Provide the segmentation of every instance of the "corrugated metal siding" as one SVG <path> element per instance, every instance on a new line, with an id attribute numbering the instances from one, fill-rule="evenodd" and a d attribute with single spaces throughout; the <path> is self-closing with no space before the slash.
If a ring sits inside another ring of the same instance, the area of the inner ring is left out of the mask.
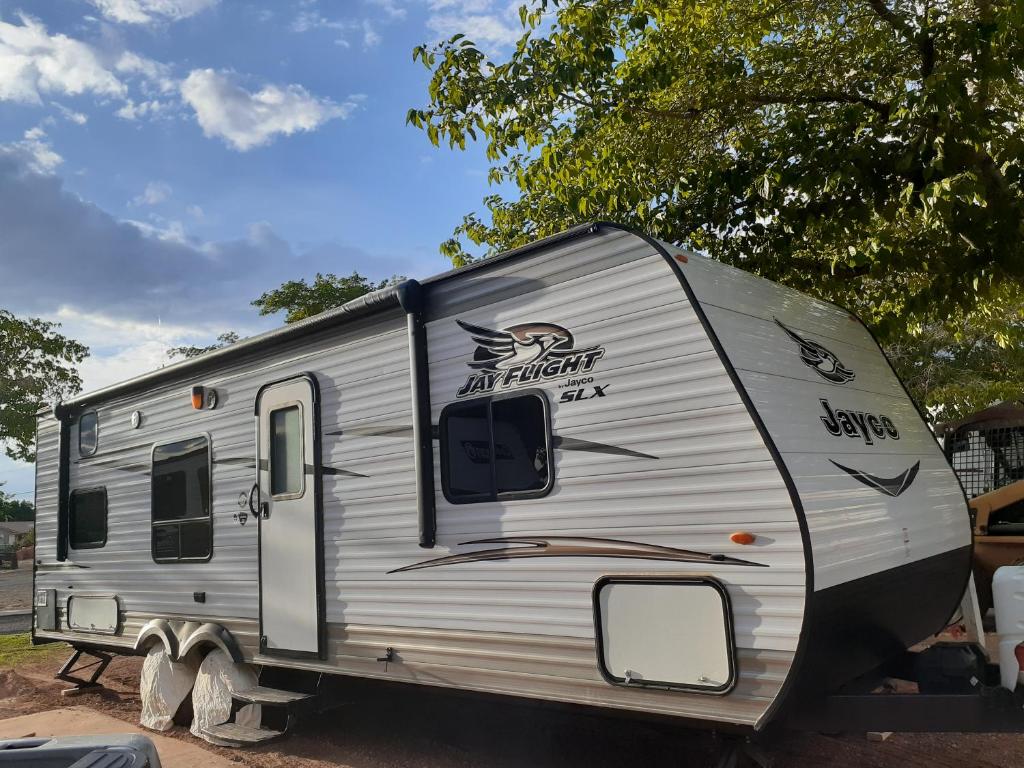
<path id="1" fill-rule="evenodd" d="M 40 573 L 41 586 L 58 587 L 62 607 L 72 585 L 75 593 L 117 592 L 125 610 L 124 641 L 127 645 L 149 617 L 207 618 L 238 632 L 247 654 L 256 653 L 257 581 L 255 520 L 242 527 L 232 517 L 255 478 L 253 469 L 237 464 L 214 463 L 214 557 L 209 563 L 156 565 L 150 557 L 149 454 L 152 444 L 209 432 L 215 461 L 254 457 L 253 406 L 258 386 L 303 371 L 314 371 L 322 389 L 323 464 L 354 473 L 324 476 L 326 598 L 331 658 L 326 668 L 342 672 L 747 723 L 757 722 L 785 678 L 800 630 L 804 591 L 803 555 L 794 509 L 773 462 L 671 270 L 649 245 L 626 233 L 610 232 L 586 238 L 432 285 L 428 330 L 434 423 L 466 377 L 474 344 L 453 318 L 495 328 L 526 321 L 554 322 L 571 329 L 580 347 L 600 343 L 607 351 L 592 373 L 608 397 L 559 406 L 557 381 L 539 385 L 550 393 L 554 434 L 631 449 L 657 459 L 555 449 L 555 487 L 545 499 L 452 506 L 442 498 L 437 450 L 438 546 L 431 551 L 418 548 L 407 344 L 404 317 L 395 313 L 240 361 L 200 382 L 181 381 L 100 407 L 100 452 L 72 465 L 71 488 L 105 484 L 110 501 L 108 546 L 71 554 L 71 564 L 89 567 Z M 596 664 L 591 592 L 600 575 L 628 573 L 679 574 L 711 573 L 727 585 L 734 607 L 741 682 L 727 697 L 657 692 L 610 686 L 601 679 Z M 468 564 L 388 575 L 393 568 L 463 550 L 465 540 L 527 534 L 603 537 L 722 553 L 763 563 L 765 568 L 597 558 L 556 558 Z M 55 533 L 55 452 L 42 453 L 40 526 Z M 221 404 L 213 412 L 192 412 L 187 390 L 194 382 L 217 388 Z M 727 538 L 737 528 L 752 528 L 760 537 L 756 547 L 739 547 Z M 391 644 L 402 660 L 385 668 L 374 660 Z M 129 414 L 141 409 L 144 427 L 132 431 Z M 193 603 L 192 592 L 206 591 L 206 604 Z"/>
<path id="2" fill-rule="evenodd" d="M 970 533 L 965 502 L 955 476 L 935 440 L 866 328 L 848 313 L 836 307 L 726 265 L 694 256 L 682 268 L 790 472 L 803 504 L 812 543 L 816 591 L 970 545 Z M 899 430 L 899 438 L 833 436 L 826 431 L 821 417 L 827 417 L 822 400 L 835 409 L 890 417 Z M 811 342 L 824 345 L 855 375 L 844 383 L 831 383 L 801 361 L 799 345 L 776 323 L 776 319 Z M 889 496 L 849 476 L 832 461 L 886 479 L 919 465 L 916 481 L 897 497 Z"/>

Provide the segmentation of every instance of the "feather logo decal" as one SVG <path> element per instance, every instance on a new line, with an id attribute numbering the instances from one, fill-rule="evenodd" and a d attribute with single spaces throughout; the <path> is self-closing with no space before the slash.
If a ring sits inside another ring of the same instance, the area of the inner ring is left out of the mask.
<path id="1" fill-rule="evenodd" d="M 898 497 L 908 489 L 917 477 L 920 467 L 920 461 L 894 477 L 886 478 L 873 475 L 866 472 L 848 467 L 830 459 L 833 465 L 849 474 L 860 482 L 886 495 L 893 497 Z"/>
<path id="2" fill-rule="evenodd" d="M 722 555 L 628 541 L 585 537 L 551 536 L 547 537 L 516 537 L 494 538 L 462 542 L 460 546 L 498 544 L 503 546 L 435 558 L 401 567 L 388 572 L 390 574 L 456 564 L 543 557 L 604 557 L 670 561 L 690 563 L 717 564 L 768 567 L 763 564 Z"/>
<path id="3" fill-rule="evenodd" d="M 798 346 L 801 359 L 804 363 L 824 379 L 832 383 L 844 384 L 855 379 L 855 373 L 844 365 L 836 355 L 822 345 L 801 336 L 774 317 L 775 322 Z"/>
<path id="4" fill-rule="evenodd" d="M 604 355 L 605 349 L 600 346 L 577 348 L 573 334 L 562 326 L 542 322 L 518 324 L 497 330 L 458 320 L 458 325 L 469 334 L 476 346 L 472 359 L 466 363 L 474 371 L 457 393 L 457 397 L 485 394 L 519 385 L 526 385 L 573 375 L 589 373 Z"/>

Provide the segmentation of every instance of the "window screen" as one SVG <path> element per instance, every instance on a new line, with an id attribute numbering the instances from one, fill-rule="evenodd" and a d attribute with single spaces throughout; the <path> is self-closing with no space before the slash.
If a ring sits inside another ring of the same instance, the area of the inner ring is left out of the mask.
<path id="1" fill-rule="evenodd" d="M 89 456 L 96 453 L 98 446 L 98 417 L 96 412 L 92 411 L 81 415 L 79 419 L 78 426 L 79 454 L 83 456 Z"/>
<path id="2" fill-rule="evenodd" d="M 153 453 L 152 484 L 152 552 L 155 560 L 167 562 L 208 559 L 212 552 L 211 492 L 210 479 L 210 446 L 207 437 L 197 437 L 155 447 Z"/>
<path id="3" fill-rule="evenodd" d="M 271 411 L 269 418 L 270 444 L 270 480 L 272 496 L 301 496 L 303 492 L 304 474 L 304 444 L 302 430 L 302 413 L 299 405 L 293 405 Z"/>
<path id="4" fill-rule="evenodd" d="M 552 479 L 550 464 L 550 434 L 546 404 L 542 394 L 533 393 L 508 397 L 483 398 L 447 406 L 441 415 L 442 449 L 442 486 L 446 498 L 454 504 L 545 495 L 550 490 Z"/>
<path id="5" fill-rule="evenodd" d="M 75 490 L 71 493 L 69 508 L 69 542 L 72 549 L 98 548 L 105 545 L 107 534 L 107 496 L 105 488 Z"/>

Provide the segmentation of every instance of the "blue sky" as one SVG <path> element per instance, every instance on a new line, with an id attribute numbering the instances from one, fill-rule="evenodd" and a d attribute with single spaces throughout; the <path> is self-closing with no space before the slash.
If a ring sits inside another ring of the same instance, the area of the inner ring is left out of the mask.
<path id="1" fill-rule="evenodd" d="M 228 328 L 246 335 L 280 323 L 280 318 L 259 318 L 248 302 L 287 279 L 313 276 L 317 271 L 360 272 L 372 278 L 427 275 L 449 268 L 436 247 L 488 191 L 482 149 L 457 152 L 433 148 L 422 133 L 404 124 L 407 108 L 425 105 L 429 73 L 411 58 L 412 46 L 461 32 L 499 56 L 518 34 L 517 2 L 506 0 L 297 0 L 289 3 L 222 0 L 0 0 L 0 308 L 62 322 L 64 332 L 88 344 L 93 354 L 81 369 L 87 390 L 160 366 L 170 345 L 205 342 Z M 31 499 L 32 468 L 1 460 L 3 489 Z"/>

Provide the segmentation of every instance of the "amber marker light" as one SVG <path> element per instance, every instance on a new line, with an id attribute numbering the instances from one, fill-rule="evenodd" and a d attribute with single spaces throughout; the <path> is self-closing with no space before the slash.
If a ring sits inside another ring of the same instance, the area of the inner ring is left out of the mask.
<path id="1" fill-rule="evenodd" d="M 203 410 L 205 398 L 205 388 L 201 386 L 193 386 L 191 390 L 191 399 L 192 407 L 197 410 Z"/>
<path id="2" fill-rule="evenodd" d="M 730 539 L 733 543 L 741 545 L 749 545 L 755 542 L 756 536 L 751 533 L 743 531 L 735 532 L 730 535 Z"/>
<path id="3" fill-rule="evenodd" d="M 680 253 L 680 254 L 675 255 L 675 259 L 680 262 L 683 263 L 688 263 L 688 257 L 684 254 Z"/>

